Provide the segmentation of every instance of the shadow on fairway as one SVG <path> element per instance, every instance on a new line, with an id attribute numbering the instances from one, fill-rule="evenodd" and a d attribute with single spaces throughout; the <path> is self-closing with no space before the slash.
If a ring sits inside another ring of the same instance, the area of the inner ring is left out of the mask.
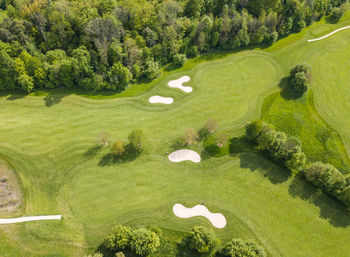
<path id="1" fill-rule="evenodd" d="M 285 99 L 286 100 L 295 100 L 301 98 L 304 94 L 305 93 L 301 93 L 293 91 L 291 87 L 288 82 L 289 80 L 289 78 L 287 77 L 285 77 L 281 79 L 278 85 L 279 88 L 281 88 L 281 92 L 280 93 L 281 97 Z"/>
<path id="2" fill-rule="evenodd" d="M 278 165 L 271 162 L 267 160 L 265 160 L 260 156 L 255 154 L 247 153 L 242 153 L 239 155 L 240 163 L 240 167 L 243 168 L 247 168 L 251 170 L 252 171 L 256 171 L 260 172 L 263 176 L 269 179 L 271 183 L 276 184 L 282 183 L 286 181 L 291 177 L 291 173 L 289 170 L 279 167 Z"/>
<path id="3" fill-rule="evenodd" d="M 43 100 L 45 101 L 45 105 L 48 107 L 50 107 L 57 104 L 61 102 L 62 98 L 66 96 L 67 95 L 61 94 L 50 93 L 44 97 Z"/>
<path id="4" fill-rule="evenodd" d="M 289 194 L 293 197 L 298 197 L 311 203 L 317 206 L 320 210 L 320 217 L 329 221 L 330 224 L 335 227 L 346 227 L 350 225 L 350 215 L 343 204 L 340 203 L 328 196 L 324 194 L 318 189 L 306 181 L 301 175 L 297 175 L 290 185 L 289 188 Z"/>
<path id="5" fill-rule="evenodd" d="M 229 152 L 231 156 L 236 156 L 241 153 L 251 152 L 254 151 L 254 146 L 251 141 L 244 136 L 240 137 L 233 137 L 229 142 Z"/>
<path id="6" fill-rule="evenodd" d="M 102 149 L 103 145 L 98 145 L 94 146 L 87 150 L 83 155 L 83 156 L 87 158 L 92 157 L 93 157 Z"/>
<path id="7" fill-rule="evenodd" d="M 116 164 L 120 164 L 130 162 L 136 159 L 140 154 L 140 152 L 136 151 L 134 147 L 130 144 L 127 144 L 125 148 L 125 152 L 120 156 L 115 155 L 112 153 L 108 153 L 103 156 L 100 161 L 98 165 L 101 166 L 108 166 Z"/>

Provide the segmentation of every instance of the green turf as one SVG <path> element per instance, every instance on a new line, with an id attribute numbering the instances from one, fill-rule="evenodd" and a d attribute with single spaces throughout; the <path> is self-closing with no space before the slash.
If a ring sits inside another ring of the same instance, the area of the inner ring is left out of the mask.
<path id="1" fill-rule="evenodd" d="M 350 239 L 350 217 L 341 205 L 320 193 L 308 184 L 260 156 L 247 152 L 244 142 L 234 139 L 230 148 L 231 153 L 219 158 L 206 158 L 199 164 L 169 162 L 165 153 L 171 151 L 174 143 L 188 126 L 199 130 L 208 118 L 216 118 L 220 125 L 220 131 L 236 137 L 242 135 L 244 124 L 259 117 L 262 108 L 262 118 L 274 124 L 277 128 L 300 137 L 311 160 L 324 159 L 341 168 L 349 164 L 341 138 L 349 145 L 347 130 L 349 126 L 348 109 L 348 76 L 345 57 L 349 56 L 349 40 L 350 30 L 341 32 L 328 39 L 308 44 L 307 39 L 320 36 L 349 23 L 350 18 L 344 18 L 339 24 L 331 25 L 322 21 L 297 34 L 282 40 L 265 51 L 248 50 L 237 53 L 209 55 L 192 60 L 180 70 L 168 71 L 155 82 L 132 86 L 120 95 L 101 95 L 82 97 L 68 91 L 38 92 L 29 96 L 7 93 L 0 97 L 0 115 L 2 123 L 0 137 L 0 156 L 14 167 L 22 183 L 25 202 L 22 215 L 63 214 L 63 220 L 29 223 L 0 227 L 1 238 L 0 255 L 29 256 L 81 256 L 94 250 L 114 224 L 159 226 L 169 238 L 178 241 L 181 235 L 189 231 L 193 225 L 212 226 L 205 218 L 179 219 L 172 214 L 172 207 L 176 202 L 191 206 L 204 201 L 212 212 L 222 212 L 229 222 L 225 229 L 215 229 L 216 234 L 224 241 L 236 237 L 256 240 L 266 248 L 270 256 L 348 256 L 348 243 Z M 146 150 L 135 160 L 121 164 L 108 164 L 108 147 L 96 148 L 97 135 L 103 131 L 109 132 L 114 140 L 126 140 L 129 132 L 135 128 L 142 128 L 146 136 Z M 296 101 L 283 99 L 279 94 L 278 83 L 294 65 L 305 60 L 314 66 L 312 90 L 315 98 L 315 108 L 312 94 Z M 177 89 L 167 88 L 166 82 L 188 74 L 192 80 L 186 84 L 195 88 L 192 94 L 186 94 Z M 148 104 L 148 98 L 156 94 L 175 98 L 174 104 L 168 106 Z M 194 150 L 202 151 L 206 143 L 195 145 Z M 336 85 L 338 98 L 331 96 Z M 156 256 L 166 256 L 163 251 Z M 320 140 L 326 136 L 327 142 Z"/>

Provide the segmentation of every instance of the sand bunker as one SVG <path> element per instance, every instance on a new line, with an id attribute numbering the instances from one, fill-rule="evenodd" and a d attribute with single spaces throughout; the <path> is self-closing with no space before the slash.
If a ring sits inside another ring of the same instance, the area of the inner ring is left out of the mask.
<path id="1" fill-rule="evenodd" d="M 200 155 L 196 152 L 191 150 L 183 149 L 181 150 L 179 150 L 172 153 L 168 156 L 169 160 L 173 162 L 189 161 L 196 162 L 194 163 L 198 163 L 202 160 L 201 159 Z"/>
<path id="2" fill-rule="evenodd" d="M 343 30 L 348 29 L 350 28 L 350 26 L 345 26 L 347 27 L 343 27 L 332 32 L 322 37 L 315 39 L 308 40 L 308 42 L 318 41 L 328 37 L 338 32 Z"/>
<path id="3" fill-rule="evenodd" d="M 176 216 L 180 218 L 189 218 L 197 216 L 202 216 L 206 218 L 211 222 L 214 227 L 219 228 L 224 228 L 226 225 L 226 220 L 222 213 L 211 213 L 205 206 L 201 205 L 197 205 L 192 208 L 188 208 L 184 206 L 181 204 L 175 204 L 173 207 L 173 211 Z"/>
<path id="4" fill-rule="evenodd" d="M 59 220 L 63 217 L 60 215 L 44 215 L 42 216 L 32 216 L 15 218 L 1 219 L 0 220 L 0 224 L 6 224 L 19 223 L 31 221 L 48 220 Z"/>
<path id="5" fill-rule="evenodd" d="M 192 87 L 188 86 L 183 86 L 182 84 L 186 82 L 190 81 L 190 77 L 188 76 L 184 76 L 176 80 L 173 80 L 168 82 L 168 86 L 174 88 L 178 88 L 182 90 L 187 93 L 189 93 L 193 91 Z"/>
<path id="6" fill-rule="evenodd" d="M 157 96 L 153 96 L 149 98 L 149 102 L 153 104 L 157 103 L 168 104 L 172 104 L 174 102 L 173 98 L 169 97 L 165 97 L 159 96 L 155 95 Z"/>

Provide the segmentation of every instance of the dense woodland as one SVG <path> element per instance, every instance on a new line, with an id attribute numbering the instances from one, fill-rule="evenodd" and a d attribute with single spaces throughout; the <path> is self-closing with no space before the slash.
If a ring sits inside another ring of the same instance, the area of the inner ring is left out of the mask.
<path id="1" fill-rule="evenodd" d="M 277 40 L 298 31 L 329 13 L 346 0 L 173 0 L 40 0 L 26 1 L 22 4 L 15 0 L 0 0 L 0 7 L 5 17 L 0 25 L 0 90 L 21 89 L 28 92 L 38 89 L 46 89 L 62 87 L 69 88 L 80 88 L 91 91 L 106 90 L 123 91 L 128 84 L 146 80 L 151 80 L 159 76 L 161 66 L 168 63 L 181 66 L 188 58 L 213 49 L 231 50 L 259 44 L 271 45 Z"/>

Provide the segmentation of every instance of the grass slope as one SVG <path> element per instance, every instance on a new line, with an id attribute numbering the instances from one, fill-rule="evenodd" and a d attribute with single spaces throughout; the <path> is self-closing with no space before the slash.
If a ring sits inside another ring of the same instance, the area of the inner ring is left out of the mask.
<path id="1" fill-rule="evenodd" d="M 339 244 L 350 240 L 349 214 L 337 203 L 317 191 L 298 177 L 292 177 L 285 171 L 262 157 L 247 152 L 237 147 L 231 154 L 218 158 L 209 158 L 198 164 L 188 163 L 170 163 L 165 153 L 172 150 L 171 146 L 187 127 L 198 129 L 209 117 L 215 117 L 221 125 L 221 130 L 232 135 L 241 135 L 244 123 L 260 117 L 260 110 L 264 100 L 269 94 L 280 91 L 277 86 L 281 78 L 286 75 L 292 66 L 301 61 L 307 61 L 314 66 L 314 79 L 313 90 L 316 100 L 316 108 L 346 141 L 346 125 L 342 125 L 346 108 L 345 96 L 341 100 L 344 104 L 334 120 L 329 119 L 334 103 L 322 96 L 329 94 L 321 84 L 332 78 L 323 66 L 318 66 L 319 59 L 331 52 L 346 51 L 347 44 L 341 41 L 350 35 L 350 31 L 341 32 L 328 39 L 310 44 L 305 40 L 346 24 L 349 19 L 344 19 L 342 23 L 335 25 L 319 23 L 297 35 L 282 40 L 266 52 L 260 51 L 245 51 L 214 60 L 209 56 L 196 59 L 180 70 L 167 73 L 156 81 L 148 84 L 132 86 L 117 98 L 113 95 L 84 98 L 65 92 L 43 92 L 42 96 L 24 96 L 13 94 L 4 94 L 0 99 L 0 115 L 2 123 L 0 138 L 0 156 L 15 168 L 23 186 L 24 201 L 23 215 L 63 214 L 63 221 L 37 222 L 0 227 L 0 232 L 4 239 L 0 247 L 0 255 L 31 256 L 81 256 L 95 248 L 114 224 L 161 226 L 174 240 L 179 240 L 179 234 L 186 233 L 194 225 L 212 226 L 205 218 L 179 219 L 172 214 L 172 204 L 181 203 L 189 206 L 204 202 L 212 212 L 223 212 L 229 223 L 225 229 L 215 231 L 224 241 L 233 237 L 252 238 L 262 243 L 271 256 L 349 256 L 347 244 Z M 329 161 L 339 166 L 347 165 L 348 161 L 340 138 L 318 114 L 313 106 L 312 96 L 296 101 L 287 101 L 275 93 L 267 98 L 262 114 L 263 118 L 282 128 L 296 128 L 286 133 L 300 135 L 308 152 L 315 160 L 318 152 L 329 151 Z M 126 139 L 129 132 L 135 128 L 142 128 L 146 135 L 146 151 L 136 160 L 117 165 L 108 163 L 108 147 L 98 148 L 95 143 L 99 133 L 105 131 L 110 133 L 114 139 Z M 187 84 L 194 88 L 193 93 L 188 94 L 167 87 L 165 83 L 183 75 L 191 75 L 191 81 Z M 148 98 L 155 94 L 172 97 L 176 100 L 171 106 L 149 105 Z M 329 131 L 328 144 L 318 141 L 318 131 Z M 346 71 L 333 69 L 335 74 L 340 74 L 341 85 L 346 85 Z M 308 129 L 309 139 L 297 125 L 298 119 Z M 344 54 L 337 54 L 333 62 L 343 58 Z M 321 80 L 316 79 L 323 71 L 325 77 Z M 342 96 L 346 94 L 346 88 L 342 86 Z M 338 44 L 329 44 L 330 40 Z M 281 116 L 282 109 L 286 116 Z"/>

